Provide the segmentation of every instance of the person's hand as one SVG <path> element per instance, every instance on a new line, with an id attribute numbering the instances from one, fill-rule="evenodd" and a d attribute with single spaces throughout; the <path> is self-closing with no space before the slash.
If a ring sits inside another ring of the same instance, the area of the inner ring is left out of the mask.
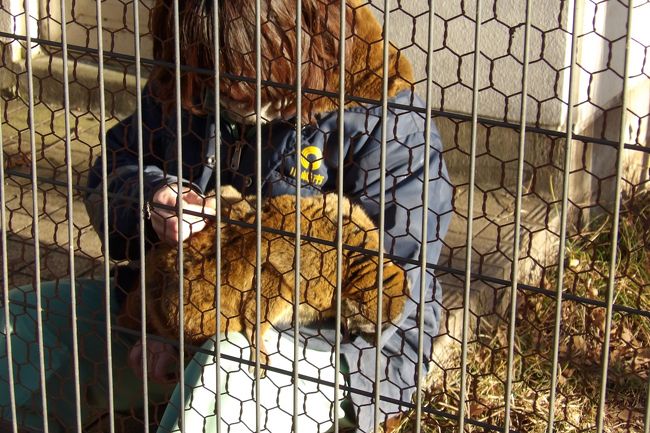
<path id="1" fill-rule="evenodd" d="M 147 342 L 147 364 L 148 378 L 156 382 L 165 384 L 178 382 L 178 350 L 169 344 L 150 339 Z M 142 360 L 143 352 L 142 340 L 140 338 L 131 349 L 129 354 L 128 361 L 129 366 L 135 373 L 138 377 L 143 378 Z"/>
<path id="2" fill-rule="evenodd" d="M 176 207 L 179 196 L 177 192 L 177 185 L 171 184 L 163 186 L 156 191 L 152 199 L 151 220 L 153 228 L 160 240 L 167 243 L 174 244 L 178 242 L 179 238 L 179 219 L 176 211 L 158 208 L 155 204 L 161 204 L 169 206 Z M 183 209 L 205 214 L 214 215 L 215 211 L 214 206 L 206 198 L 190 188 L 186 186 L 180 196 L 184 202 Z M 201 231 L 206 225 L 206 221 L 203 217 L 188 214 L 184 212 L 182 222 L 182 241 L 186 240 L 191 234 Z"/>

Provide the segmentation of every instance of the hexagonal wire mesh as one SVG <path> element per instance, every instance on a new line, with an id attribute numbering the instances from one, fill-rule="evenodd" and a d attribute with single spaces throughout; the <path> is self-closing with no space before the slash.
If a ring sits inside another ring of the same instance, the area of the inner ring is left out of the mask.
<path id="1" fill-rule="evenodd" d="M 329 316 L 349 304 L 330 301 L 345 284 L 336 270 L 366 256 L 375 266 L 385 258 L 418 271 L 422 258 L 396 255 L 394 232 L 375 229 L 387 225 L 383 207 L 413 217 L 427 199 L 434 229 L 447 213 L 440 197 L 422 197 L 413 208 L 391 189 L 397 179 L 384 169 L 394 155 L 386 150 L 392 143 L 412 157 L 430 146 L 396 139 L 399 122 L 364 125 L 360 136 L 372 136 L 385 158 L 363 168 L 353 158 L 345 168 L 359 179 L 376 179 L 382 186 L 370 201 L 365 181 L 357 197 L 374 218 L 369 222 L 340 218 L 346 211 L 330 205 L 327 215 L 311 218 L 309 198 L 301 199 L 302 224 L 295 223 L 295 204 L 280 212 L 258 193 L 246 201 L 219 200 L 231 210 L 208 218 L 240 232 L 239 242 L 223 234 L 221 251 L 208 239 L 208 254 L 186 246 L 180 260 L 196 260 L 203 267 L 178 267 L 173 245 L 166 262 L 149 259 L 150 267 L 174 277 L 147 289 L 150 308 L 137 300 L 128 319 L 116 305 L 128 305 L 145 281 L 147 265 L 135 271 L 117 265 L 143 256 L 153 235 L 144 215 L 151 166 L 199 179 L 202 166 L 236 162 L 246 152 L 250 164 L 216 170 L 216 181 L 255 193 L 298 177 L 292 196 L 330 190 L 343 195 L 342 170 L 321 179 L 311 174 L 316 166 L 342 158 L 337 125 L 304 119 L 273 122 L 275 130 L 294 131 L 301 158 L 287 150 L 275 161 L 277 177 L 263 181 L 261 164 L 278 145 L 259 123 L 233 131 L 207 125 L 205 112 L 182 124 L 174 77 L 197 71 L 213 80 L 217 72 L 176 59 L 174 42 L 197 36 L 190 27 L 175 28 L 177 3 L 167 2 L 167 41 L 151 37 L 153 1 L 47 2 L 11 0 L 0 5 L 2 120 L 3 333 L 2 418 L 9 426 L 49 430 L 140 431 L 164 427 L 172 403 L 188 400 L 192 410 L 176 413 L 187 430 L 197 417 L 225 431 L 283 430 L 299 419 L 298 431 L 344 427 L 333 389 L 343 391 L 370 431 L 384 421 L 387 406 L 372 405 L 394 387 L 404 386 L 398 430 L 649 431 L 648 387 L 650 294 L 648 246 L 648 50 L 650 34 L 643 24 L 650 13 L 648 2 L 578 0 L 537 3 L 506 0 L 368 3 L 401 57 L 411 60 L 414 71 L 399 78 L 427 101 L 387 99 L 388 88 L 373 98 L 341 90 L 338 74 L 319 86 L 298 86 L 302 105 L 316 106 L 326 98 L 330 112 L 340 110 L 340 101 L 365 104 L 355 109 L 367 118 L 387 119 L 398 112 L 436 120 L 453 191 L 450 232 L 428 234 L 432 251 L 442 246 L 440 260 L 425 263 L 444 287 L 442 298 L 410 296 L 420 312 L 442 309 L 439 334 L 421 328 L 416 343 L 434 338 L 432 351 L 402 348 L 392 359 L 407 364 L 404 381 L 395 384 L 371 368 L 363 390 L 333 372 L 345 368 L 339 359 L 341 346 L 361 358 L 376 350 L 336 327 L 323 330 L 290 320 L 279 332 L 302 332 L 307 342 L 329 332 L 330 344 L 323 359 L 303 354 L 302 346 L 282 338 L 266 346 L 272 358 L 266 379 L 247 374 L 251 359 L 243 346 L 261 341 L 251 332 L 269 316 L 256 308 L 241 326 L 249 341 L 198 347 L 205 337 L 233 324 L 214 320 L 215 291 L 197 305 L 191 287 L 242 286 L 238 301 L 253 306 L 276 300 L 290 319 L 297 274 L 310 284 L 302 307 L 325 302 Z M 172 385 L 134 379 L 124 361 L 140 336 L 146 351 L 182 347 L 180 364 L 219 359 L 216 370 L 197 379 L 179 373 L 180 386 L 170 398 Z M 168 119 L 154 127 L 147 117 L 152 96 L 140 92 L 152 72 L 170 76 Z M 270 98 L 269 88 L 290 96 L 295 80 L 264 79 L 242 69 L 242 75 L 223 75 L 234 88 L 248 82 L 261 98 Z M 130 128 L 114 129 L 113 142 L 131 143 L 130 173 L 115 174 L 116 165 L 97 165 L 99 155 L 125 155 L 124 149 L 111 148 L 105 131 L 135 113 Z M 219 135 L 230 152 L 212 162 L 183 160 L 189 145 Z M 297 57 L 291 54 L 275 54 L 250 46 L 250 64 L 260 66 Z M 203 212 L 189 200 L 148 210 L 154 215 Z M 345 41 L 382 57 L 383 44 L 357 37 Z M 325 135 L 331 154 L 303 153 L 306 147 Z M 247 25 L 257 33 L 277 17 L 259 13 Z M 162 307 L 165 296 L 189 298 L 191 308 Z M 417 181 L 418 186 L 443 180 L 439 164 Z M 358 227 L 362 237 L 347 246 L 343 228 Z M 193 332 L 175 332 L 195 315 L 200 323 Z M 242 284 L 220 277 L 214 270 L 247 276 Z M 95 190 L 97 199 L 89 217 L 82 199 Z M 426 380 L 418 383 L 417 362 L 429 361 Z M 154 56 L 154 45 L 167 43 L 171 58 Z M 171 153 L 154 162 L 161 136 Z M 264 282 L 275 281 L 277 295 L 261 294 Z M 293 74 L 313 75 L 312 58 Z M 214 403 L 223 423 L 215 423 L 213 408 L 199 405 L 200 400 Z M 378 324 L 373 309 L 356 317 Z M 402 237 L 428 238 L 409 226 Z M 373 83 L 383 84 L 383 57 Z M 286 3 L 261 1 L 253 11 Z M 308 299 L 314 287 L 325 291 L 325 297 Z M 294 263 L 295 251 L 314 258 Z M 111 245 L 112 259 L 103 253 L 102 243 Z M 122 177 L 123 189 L 114 189 L 114 177 Z M 214 263 L 240 265 L 236 272 Z M 210 11 L 210 2 L 179 2 L 200 5 Z M 108 230 L 100 222 L 118 218 Z M 364 26 L 353 20 L 347 32 Z M 347 367 L 361 369 L 360 359 Z"/>

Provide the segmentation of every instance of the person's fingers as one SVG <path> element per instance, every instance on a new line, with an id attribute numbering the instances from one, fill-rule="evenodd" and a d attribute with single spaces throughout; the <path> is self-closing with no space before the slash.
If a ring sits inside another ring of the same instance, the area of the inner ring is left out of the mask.
<path id="1" fill-rule="evenodd" d="M 195 213 L 202 215 L 215 215 L 215 209 L 203 203 L 197 204 L 188 203 L 184 207 L 184 211 L 189 211 Z M 192 214 L 186 213 L 184 212 L 183 216 L 186 221 L 190 222 L 203 219 L 203 216 Z"/>
<path id="2" fill-rule="evenodd" d="M 147 353 L 147 364 L 148 376 L 150 379 L 160 383 L 169 383 L 177 381 L 178 373 L 174 370 L 178 363 L 178 358 L 175 350 L 172 345 L 153 340 L 148 342 Z M 138 340 L 130 350 L 128 358 L 128 364 L 138 378 L 143 378 L 142 359 L 143 348 L 141 340 Z"/>
<path id="3" fill-rule="evenodd" d="M 167 383 L 171 381 L 174 381 L 177 376 L 175 369 L 178 363 L 178 358 L 175 348 L 170 344 L 154 341 L 152 341 L 152 346 L 148 356 L 149 376 L 152 380 L 162 383 Z"/>
<path id="4" fill-rule="evenodd" d="M 161 240 L 168 243 L 172 243 L 178 240 L 178 219 L 175 214 L 167 211 L 157 212 L 152 213 L 151 221 L 153 229 Z"/>
<path id="5" fill-rule="evenodd" d="M 184 241 L 192 235 L 204 229 L 206 225 L 206 220 L 201 216 L 195 214 L 212 215 L 216 213 L 215 209 L 208 204 L 202 196 L 192 190 L 189 190 L 183 194 L 184 208 L 182 223 L 182 240 Z M 176 213 L 168 210 L 154 207 L 151 217 L 152 226 L 159 238 L 164 242 L 171 244 L 178 242 L 179 236 L 179 220 Z M 168 205 L 176 205 L 176 194 L 174 190 L 168 187 L 164 187 L 156 193 L 155 199 L 158 203 L 162 203 Z"/>
<path id="6" fill-rule="evenodd" d="M 152 198 L 152 202 L 172 206 L 174 206 L 177 200 L 178 194 L 174 186 L 172 185 L 164 185 L 157 190 L 154 194 Z"/>
<path id="7" fill-rule="evenodd" d="M 202 205 L 205 199 L 204 197 L 195 191 L 191 189 L 190 189 L 185 192 L 184 192 L 182 196 L 184 201 L 189 204 Z"/>
<path id="8" fill-rule="evenodd" d="M 205 228 L 206 224 L 205 220 L 201 219 L 202 220 L 195 221 L 191 223 L 184 221 L 183 224 L 182 237 L 183 241 L 187 240 L 192 235 L 197 233 Z M 175 237 L 178 239 L 178 232 Z"/>
<path id="9" fill-rule="evenodd" d="M 183 200 L 187 205 L 187 209 L 196 212 L 206 215 L 215 215 L 216 213 L 214 197 L 207 197 L 198 193 L 194 190 L 190 190 L 183 194 Z"/>
<path id="10" fill-rule="evenodd" d="M 177 373 L 172 370 L 177 365 L 176 358 L 170 354 L 166 353 L 162 353 L 157 356 L 153 362 L 152 369 L 150 376 L 151 379 L 160 383 L 168 383 L 176 380 Z"/>
<path id="11" fill-rule="evenodd" d="M 152 225 L 160 240 L 172 244 L 178 242 L 179 234 L 179 228 L 178 219 L 175 215 L 171 214 L 166 218 L 156 219 L 152 218 Z M 182 223 L 182 236 L 184 241 L 190 236 L 202 230 L 206 224 L 205 220 L 199 217 L 189 216 L 186 215 Z"/>
<path id="12" fill-rule="evenodd" d="M 192 190 L 191 190 L 183 195 L 183 199 L 187 206 L 187 209 L 191 209 L 192 211 L 197 212 L 208 215 L 215 215 L 215 207 L 212 200 L 209 199 L 209 198 L 199 194 Z"/>

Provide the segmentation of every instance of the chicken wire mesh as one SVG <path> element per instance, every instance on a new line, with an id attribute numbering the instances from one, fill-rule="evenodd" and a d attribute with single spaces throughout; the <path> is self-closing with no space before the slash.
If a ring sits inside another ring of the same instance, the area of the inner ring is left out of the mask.
<path id="1" fill-rule="evenodd" d="M 433 431 L 467 430 L 564 431 L 648 431 L 649 342 L 648 169 L 647 129 L 649 106 L 647 53 L 650 36 L 643 24 L 650 13 L 648 2 L 588 1 L 519 2 L 495 0 L 476 2 L 393 2 L 388 10 L 390 41 L 415 66 L 409 85 L 424 98 L 430 82 L 432 116 L 440 132 L 452 191 L 452 221 L 438 263 L 428 263 L 443 286 L 443 299 L 426 301 L 441 304 L 443 314 L 418 412 L 413 401 L 403 402 L 406 412 L 397 429 Z M 37 284 L 65 293 L 71 275 L 98 283 L 92 291 L 102 293 L 108 265 L 119 264 L 107 259 L 82 202 L 94 164 L 105 146 L 104 131 L 134 112 L 138 92 L 155 66 L 150 29 L 152 2 L 124 2 L 108 0 L 101 3 L 101 20 L 95 3 L 6 2 L 0 6 L 3 174 L 4 284 L 8 290 Z M 149 411 L 136 410 L 137 403 L 111 402 L 104 351 L 96 360 L 99 380 L 79 380 L 80 395 L 103 394 L 81 428 L 90 431 L 157 429 L 168 401 L 149 396 Z M 285 373 L 272 392 L 247 382 L 248 393 L 235 396 L 225 414 L 232 415 L 221 429 L 255 431 L 256 426 L 243 421 L 245 412 L 258 412 L 255 418 L 292 417 L 292 410 L 274 400 L 259 405 L 253 395 L 293 393 L 291 356 L 285 364 L 278 364 Z M 300 367 L 302 396 L 324 393 L 319 384 L 335 382 L 335 375 L 325 376 L 326 363 Z M 48 416 L 56 418 L 57 402 L 76 400 L 53 385 L 48 388 Z M 226 361 L 244 360 L 235 370 L 248 370 L 246 353 L 224 353 Z M 134 330 L 114 322 L 116 344 Z M 367 6 L 382 23 L 386 5 L 372 3 Z M 254 189 L 255 166 L 238 181 Z M 328 428 L 329 412 L 307 428 Z M 23 305 L 40 301 L 24 295 L 11 301 Z M 427 113 L 411 103 L 391 108 Z M 114 364 L 111 375 L 117 377 L 128 367 Z M 283 357 L 294 347 L 272 348 Z M 92 356 L 82 340 L 80 357 Z M 286 171 L 297 165 L 295 157 L 286 161 Z M 134 385 L 134 401 L 145 391 Z M 71 335 L 74 327 L 61 328 L 61 335 Z M 61 22 L 66 24 L 66 42 L 62 39 Z M 14 392 L 20 392 L 21 380 L 15 380 Z M 430 13 L 433 25 L 428 46 Z"/>

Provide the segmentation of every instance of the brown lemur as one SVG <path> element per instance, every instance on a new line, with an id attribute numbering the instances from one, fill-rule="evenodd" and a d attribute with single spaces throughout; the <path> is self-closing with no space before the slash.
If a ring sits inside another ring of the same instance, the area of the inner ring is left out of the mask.
<path id="1" fill-rule="evenodd" d="M 184 334 L 189 343 L 201 344 L 216 334 L 216 288 L 217 266 L 221 269 L 220 331 L 243 332 L 251 346 L 251 362 L 255 359 L 254 343 L 256 303 L 256 239 L 254 198 L 242 196 L 230 186 L 221 189 L 222 218 L 241 222 L 245 225 L 221 222 L 221 264 L 216 263 L 216 224 L 212 221 L 201 231 L 184 241 L 183 256 L 183 278 Z M 382 306 L 382 328 L 399 319 L 409 292 L 408 282 L 404 270 L 390 260 L 384 260 L 383 275 L 383 296 L 380 304 L 378 298 L 378 257 L 366 251 L 377 252 L 379 247 L 378 229 L 362 208 L 343 197 L 342 210 L 342 243 L 353 248 L 342 250 L 341 303 L 343 324 L 350 333 L 372 338 L 376 331 L 377 307 Z M 266 198 L 261 208 L 262 230 L 260 250 L 261 257 L 260 306 L 260 362 L 268 364 L 268 355 L 263 342 L 264 335 L 272 326 L 292 321 L 294 309 L 295 251 L 296 198 L 293 194 Z M 301 198 L 301 236 L 328 241 L 324 243 L 301 239 L 299 320 L 302 325 L 333 318 L 336 312 L 337 250 L 331 243 L 336 241 L 338 196 L 332 193 Z M 156 334 L 173 340 L 179 336 L 179 310 L 178 251 L 175 245 L 159 244 L 147 254 L 145 267 L 147 291 L 146 309 L 149 327 Z M 140 317 L 140 290 L 129 292 L 121 320 L 122 324 L 135 325 Z M 264 228 L 290 233 L 285 235 L 268 232 Z M 207 205 L 215 207 L 216 199 L 210 198 Z"/>

